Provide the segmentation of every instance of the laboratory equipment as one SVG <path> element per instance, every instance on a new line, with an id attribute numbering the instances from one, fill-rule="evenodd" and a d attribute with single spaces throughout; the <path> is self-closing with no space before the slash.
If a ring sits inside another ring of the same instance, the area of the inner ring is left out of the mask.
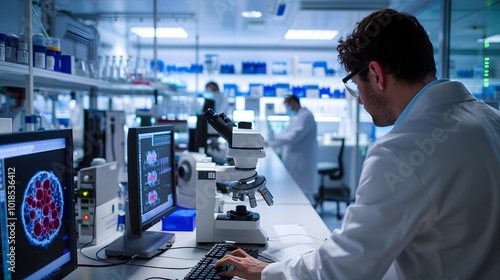
<path id="1" fill-rule="evenodd" d="M 192 209 L 196 208 L 196 180 L 197 178 L 195 170 L 196 170 L 196 163 L 205 159 L 206 155 L 201 153 L 189 152 L 184 152 L 179 157 L 177 172 L 178 176 L 177 197 L 178 206 Z"/>
<path id="2" fill-rule="evenodd" d="M 218 166 L 213 162 L 198 162 L 196 169 L 197 173 L 196 198 L 196 240 L 200 243 L 211 243 L 223 240 L 229 240 L 239 243 L 266 245 L 267 241 L 266 235 L 260 227 L 260 217 L 258 213 L 247 210 L 245 205 L 238 205 L 235 210 L 231 210 L 220 214 L 220 195 L 216 195 L 216 181 L 230 181 L 229 187 L 232 192 L 232 200 L 237 201 L 243 201 L 247 196 L 250 207 L 255 208 L 257 204 L 255 194 L 259 192 L 270 207 L 273 203 L 273 197 L 267 188 L 265 177 L 257 174 L 256 168 L 258 159 L 265 157 L 264 138 L 259 132 L 251 127 L 251 123 L 245 122 L 240 122 L 237 127 L 224 113 L 217 114 L 211 108 L 203 115 L 207 121 L 228 143 L 228 148 L 226 156 L 234 160 L 234 166 Z"/>
<path id="3" fill-rule="evenodd" d="M 117 229 L 118 205 L 119 199 L 117 196 L 119 166 L 116 161 L 102 164 L 81 169 L 78 173 L 77 189 L 76 194 L 76 205 L 78 237 L 79 243 L 97 245 L 114 233 Z"/>

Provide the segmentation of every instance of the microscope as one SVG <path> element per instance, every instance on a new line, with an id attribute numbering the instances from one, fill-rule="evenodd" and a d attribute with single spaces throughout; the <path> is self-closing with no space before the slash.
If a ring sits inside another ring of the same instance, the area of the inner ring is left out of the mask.
<path id="1" fill-rule="evenodd" d="M 264 138 L 257 130 L 253 129 L 250 122 L 239 122 L 237 127 L 224 113 L 218 114 L 209 108 L 203 116 L 207 121 L 228 144 L 227 157 L 234 159 L 234 166 L 217 166 L 214 162 L 200 161 L 196 164 L 197 177 L 196 190 L 196 242 L 201 243 L 211 243 L 223 241 L 233 241 L 237 243 L 263 245 L 267 245 L 267 238 L 265 233 L 260 227 L 260 217 L 258 213 L 247 210 L 246 205 L 237 205 L 235 209 L 222 213 L 222 195 L 216 193 L 216 181 L 229 182 L 233 201 L 243 201 L 247 196 L 251 208 L 257 207 L 256 192 L 260 193 L 269 206 L 273 205 L 273 197 L 266 186 L 266 180 L 264 176 L 258 175 L 256 170 L 258 159 L 265 157 Z"/>

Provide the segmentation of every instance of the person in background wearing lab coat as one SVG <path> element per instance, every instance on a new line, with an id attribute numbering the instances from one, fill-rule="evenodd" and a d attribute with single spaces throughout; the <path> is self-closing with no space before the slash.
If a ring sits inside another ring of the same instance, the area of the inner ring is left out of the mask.
<path id="1" fill-rule="evenodd" d="M 23 130 L 22 129 L 21 121 L 24 114 L 25 108 L 25 104 L 26 96 L 24 88 L 10 87 L 2 87 L 0 91 L 5 97 L 5 101 L 0 106 L 0 118 L 8 118 L 12 119 L 12 131 L 14 132 Z"/>
<path id="2" fill-rule="evenodd" d="M 26 97 L 24 88 L 6 87 L 0 88 L 0 90 L 5 96 L 5 102 L 0 105 L 0 118 L 15 118 L 20 112 L 24 110 L 24 105 Z"/>
<path id="3" fill-rule="evenodd" d="M 299 98 L 294 95 L 290 95 L 285 98 L 284 103 L 287 113 L 290 117 L 289 123 L 285 130 L 275 136 L 270 128 L 269 140 L 266 142 L 269 147 L 282 147 L 282 160 L 285 166 L 297 184 L 312 203 L 314 201 L 313 197 L 316 192 L 318 187 L 317 162 L 318 145 L 317 138 L 317 125 L 313 115 L 307 108 L 301 106 Z"/>
<path id="4" fill-rule="evenodd" d="M 353 81 L 358 88 L 347 88 L 367 110 L 376 126 L 394 125 L 393 129 L 368 147 L 356 194 L 356 202 L 347 209 L 341 228 L 335 230 L 319 249 L 281 262 L 267 264 L 250 257 L 240 249 L 216 262 L 216 266 L 231 264 L 237 269 L 220 275 L 235 275 L 250 279 L 500 279 L 500 112 L 475 98 L 461 82 L 437 79 L 433 48 L 426 31 L 414 16 L 386 9 L 370 14 L 357 24 L 353 32 L 338 42 L 339 60 L 349 74 L 342 82 Z"/>
<path id="5" fill-rule="evenodd" d="M 206 100 L 211 100 L 214 104 L 210 102 L 206 102 L 203 109 L 203 113 L 212 106 L 214 111 L 219 114 L 222 113 L 227 114 L 225 115 L 230 116 L 229 111 L 228 113 L 229 107 L 227 97 L 221 92 L 217 83 L 213 81 L 209 81 L 205 86 L 205 91 L 204 96 Z"/>

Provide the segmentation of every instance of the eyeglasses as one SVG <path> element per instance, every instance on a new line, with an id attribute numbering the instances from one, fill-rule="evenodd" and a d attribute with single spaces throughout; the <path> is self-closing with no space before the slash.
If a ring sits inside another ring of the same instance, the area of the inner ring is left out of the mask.
<path id="1" fill-rule="evenodd" d="M 364 71 L 368 68 L 368 65 L 366 65 L 366 66 L 355 71 L 349 74 L 349 75 L 342 79 L 342 81 L 344 84 L 347 90 L 352 96 L 356 98 L 359 96 L 358 91 L 357 85 L 352 81 L 352 78 L 357 75 Z"/>

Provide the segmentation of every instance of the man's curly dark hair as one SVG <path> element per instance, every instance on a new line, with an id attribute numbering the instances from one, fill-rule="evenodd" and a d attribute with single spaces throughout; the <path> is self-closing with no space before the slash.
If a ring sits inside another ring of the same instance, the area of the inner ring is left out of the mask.
<path id="1" fill-rule="evenodd" d="M 367 66 L 370 61 L 376 61 L 381 64 L 385 71 L 395 76 L 398 80 L 410 83 L 422 81 L 427 74 L 436 75 L 436 68 L 433 51 L 433 47 L 425 30 L 415 17 L 411 15 L 398 12 L 392 9 L 384 9 L 372 13 L 361 21 L 357 23 L 352 33 L 347 35 L 345 39 L 341 38 L 337 47 L 338 53 L 338 60 L 344 67 L 346 71 L 352 72 Z M 366 78 L 366 70 L 360 73 L 360 78 Z"/>

